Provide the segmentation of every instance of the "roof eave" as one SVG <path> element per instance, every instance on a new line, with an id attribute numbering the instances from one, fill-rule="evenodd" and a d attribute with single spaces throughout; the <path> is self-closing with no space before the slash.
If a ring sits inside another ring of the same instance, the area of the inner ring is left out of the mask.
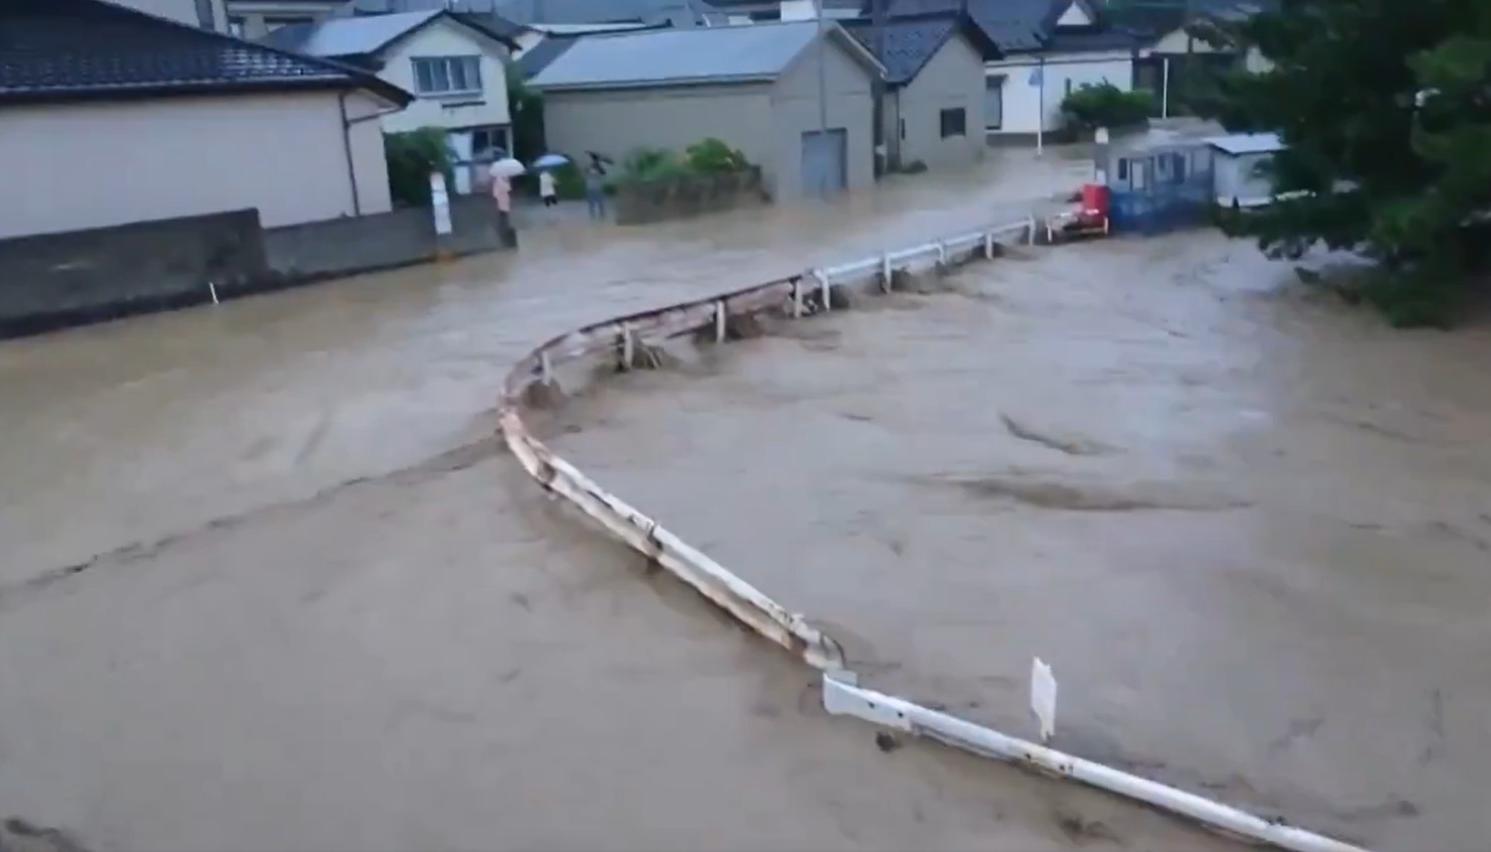
<path id="1" fill-rule="evenodd" d="M 649 88 L 681 87 L 685 86 L 771 83 L 777 79 L 777 75 L 767 74 L 740 75 L 624 81 L 546 84 L 536 79 L 530 79 L 527 84 L 538 92 L 604 91 Z"/>
<path id="2" fill-rule="evenodd" d="M 110 86 L 70 89 L 41 89 L 0 91 L 0 105 L 21 104 L 52 104 L 97 101 L 120 101 L 215 95 L 255 94 L 277 92 L 366 90 L 402 108 L 414 99 L 409 93 L 389 84 L 375 88 L 356 81 L 333 77 L 293 80 L 263 80 L 243 82 L 205 81 L 199 85 L 179 82 Z"/>

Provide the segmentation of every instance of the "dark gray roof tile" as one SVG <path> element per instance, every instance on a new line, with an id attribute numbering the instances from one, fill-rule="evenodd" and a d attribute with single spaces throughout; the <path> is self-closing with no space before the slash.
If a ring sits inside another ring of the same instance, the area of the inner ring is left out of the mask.
<path id="1" fill-rule="evenodd" d="M 401 105 L 411 99 L 407 93 L 377 78 L 339 64 L 280 51 L 95 0 L 5 0 L 0 3 L 0 101 L 54 101 L 87 98 L 304 88 L 367 89 Z"/>
<path id="2" fill-rule="evenodd" d="M 868 19 L 840 20 L 840 24 L 858 41 L 877 57 L 886 70 L 886 81 L 892 85 L 902 85 L 912 80 L 939 49 L 960 29 L 974 41 L 975 46 L 986 59 L 998 58 L 999 50 L 977 27 L 967 20 L 951 14 L 936 14 L 911 17 L 886 18 L 879 40 L 873 21 Z"/>

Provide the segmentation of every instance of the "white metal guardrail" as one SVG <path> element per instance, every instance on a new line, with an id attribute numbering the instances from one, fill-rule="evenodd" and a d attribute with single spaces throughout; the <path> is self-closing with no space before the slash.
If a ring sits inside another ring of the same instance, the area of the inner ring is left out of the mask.
<path id="1" fill-rule="evenodd" d="M 891 289 L 894 270 L 947 264 L 956 259 L 993 258 L 1000 238 L 1018 234 L 1034 243 L 1037 224 L 1032 216 L 1023 221 L 972 231 L 732 292 L 597 323 L 551 339 L 516 363 L 505 378 L 499 422 L 505 441 L 525 470 L 552 493 L 560 496 L 658 566 L 664 568 L 744 624 L 822 672 L 823 705 L 830 714 L 851 716 L 935 740 L 979 755 L 1027 766 L 1126 796 L 1243 837 L 1299 852 L 1364 852 L 1357 847 L 1277 821 L 1268 820 L 1193 794 L 1002 733 L 905 700 L 860 687 L 837 641 L 605 489 L 535 438 L 521 418 L 524 395 L 533 384 L 553 384 L 556 365 L 601 354 L 615 355 L 623 367 L 632 367 L 638 347 L 693 333 L 711 333 L 718 343 L 726 340 L 730 318 L 775 312 L 801 318 L 814 298 L 820 311 L 832 310 L 832 288 L 868 279 L 877 281 L 882 291 Z"/>

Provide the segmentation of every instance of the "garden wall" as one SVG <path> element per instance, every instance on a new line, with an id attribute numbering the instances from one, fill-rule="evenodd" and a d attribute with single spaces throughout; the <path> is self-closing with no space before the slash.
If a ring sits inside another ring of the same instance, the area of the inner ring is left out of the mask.
<path id="1" fill-rule="evenodd" d="M 347 217 L 266 230 L 262 228 L 257 210 L 252 209 L 0 240 L 0 339 L 278 289 L 330 278 L 516 246 L 511 226 L 500 227 L 494 204 L 485 195 L 452 199 L 452 233 L 442 237 L 435 235 L 431 209 L 409 208 L 364 217 Z"/>

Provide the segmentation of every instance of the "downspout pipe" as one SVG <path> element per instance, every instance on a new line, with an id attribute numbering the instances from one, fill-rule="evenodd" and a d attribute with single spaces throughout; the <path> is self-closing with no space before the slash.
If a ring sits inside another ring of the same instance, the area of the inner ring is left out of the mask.
<path id="1" fill-rule="evenodd" d="M 342 90 L 337 98 L 342 126 L 342 136 L 345 166 L 351 192 L 354 216 L 362 216 L 362 210 L 360 196 L 350 138 L 351 129 L 353 125 L 372 120 L 380 120 L 383 116 L 400 111 L 401 107 L 372 113 L 354 118 L 349 118 L 346 103 L 348 93 Z"/>
<path id="2" fill-rule="evenodd" d="M 338 99 L 339 110 L 342 126 L 342 136 L 345 166 L 351 191 L 353 210 L 355 216 L 362 216 L 359 188 L 357 182 L 350 139 L 351 125 L 348 116 L 346 105 L 347 92 L 339 92 Z"/>

